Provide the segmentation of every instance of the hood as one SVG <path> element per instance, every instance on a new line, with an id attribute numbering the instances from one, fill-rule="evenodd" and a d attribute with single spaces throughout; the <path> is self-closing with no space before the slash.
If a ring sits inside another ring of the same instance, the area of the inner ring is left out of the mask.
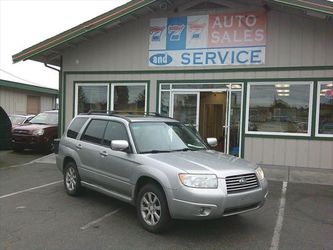
<path id="1" fill-rule="evenodd" d="M 13 131 L 20 130 L 20 131 L 24 130 L 25 131 L 32 131 L 40 129 L 44 129 L 57 127 L 56 125 L 46 124 L 26 124 L 18 126 L 17 126 L 13 128 Z"/>
<path id="2" fill-rule="evenodd" d="M 257 166 L 243 159 L 212 150 L 208 150 L 204 151 L 193 151 L 181 152 L 163 153 L 146 155 L 150 158 L 155 160 L 172 166 L 177 168 L 181 171 L 188 173 L 199 174 L 216 174 L 220 178 L 224 178 L 227 176 L 237 175 L 250 173 L 254 173 L 254 171 Z"/>

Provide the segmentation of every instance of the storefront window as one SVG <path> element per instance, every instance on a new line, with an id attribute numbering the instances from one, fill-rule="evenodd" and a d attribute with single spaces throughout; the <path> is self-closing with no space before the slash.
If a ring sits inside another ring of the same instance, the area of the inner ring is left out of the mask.
<path id="1" fill-rule="evenodd" d="M 82 113 L 86 113 L 90 111 L 106 111 L 108 108 L 108 85 L 91 85 L 85 84 L 83 85 L 78 85 L 77 88 L 77 101 L 76 106 L 77 108 L 76 113 L 78 114 Z"/>
<path id="2" fill-rule="evenodd" d="M 317 121 L 318 134 L 320 135 L 324 135 L 333 136 L 333 81 L 329 82 L 320 82 L 319 85 L 319 92 L 318 105 L 317 105 L 319 110 L 317 112 L 318 116 Z"/>
<path id="3" fill-rule="evenodd" d="M 250 133 L 273 134 L 279 133 L 283 134 L 310 135 L 310 126 L 311 122 L 310 115 L 311 111 L 312 87 L 312 83 L 302 82 L 288 82 L 286 83 L 251 83 L 249 87 L 248 114 L 248 119 L 247 132 Z"/>
<path id="4" fill-rule="evenodd" d="M 146 111 L 146 86 L 144 85 L 118 85 L 114 86 L 114 106 L 113 110 L 115 111 L 128 113 L 129 112 L 142 112 L 142 113 Z"/>

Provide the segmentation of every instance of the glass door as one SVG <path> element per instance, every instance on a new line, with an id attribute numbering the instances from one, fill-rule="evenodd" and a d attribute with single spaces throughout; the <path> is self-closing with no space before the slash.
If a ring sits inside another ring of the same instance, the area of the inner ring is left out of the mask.
<path id="1" fill-rule="evenodd" d="M 172 103 L 171 107 L 174 107 L 170 110 L 172 111 L 171 116 L 175 119 L 180 121 L 187 125 L 192 127 L 198 130 L 199 120 L 199 103 L 200 101 L 199 96 L 199 92 L 173 92 L 172 95 Z"/>

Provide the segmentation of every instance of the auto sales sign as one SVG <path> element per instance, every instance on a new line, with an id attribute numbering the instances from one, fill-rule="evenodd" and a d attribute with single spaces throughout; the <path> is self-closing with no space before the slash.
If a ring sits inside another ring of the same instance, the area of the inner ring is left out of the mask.
<path id="1" fill-rule="evenodd" d="M 266 33 L 266 28 L 267 18 L 265 12 L 248 12 L 244 13 L 232 13 L 182 17 L 166 18 L 158 18 L 150 20 L 149 59 L 149 66 L 192 66 L 237 65 L 256 65 L 265 63 Z"/>

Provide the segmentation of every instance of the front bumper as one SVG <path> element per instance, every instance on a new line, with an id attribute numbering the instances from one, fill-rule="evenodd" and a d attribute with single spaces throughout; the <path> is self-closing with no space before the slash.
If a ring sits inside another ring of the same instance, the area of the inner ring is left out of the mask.
<path id="1" fill-rule="evenodd" d="M 48 145 L 49 141 L 48 137 L 29 135 L 23 135 L 17 136 L 13 135 L 12 138 L 12 145 L 18 147 L 26 149 L 41 149 Z"/>
<path id="2" fill-rule="evenodd" d="M 227 190 L 224 179 L 219 179 L 219 187 L 216 189 L 200 189 L 190 188 L 183 186 L 179 189 L 170 191 L 171 198 L 169 195 L 168 203 L 171 216 L 176 219 L 210 219 L 223 217 L 246 212 L 260 208 L 264 205 L 268 192 L 268 188 L 266 179 L 262 180 L 258 188 L 238 193 L 227 194 Z"/>

